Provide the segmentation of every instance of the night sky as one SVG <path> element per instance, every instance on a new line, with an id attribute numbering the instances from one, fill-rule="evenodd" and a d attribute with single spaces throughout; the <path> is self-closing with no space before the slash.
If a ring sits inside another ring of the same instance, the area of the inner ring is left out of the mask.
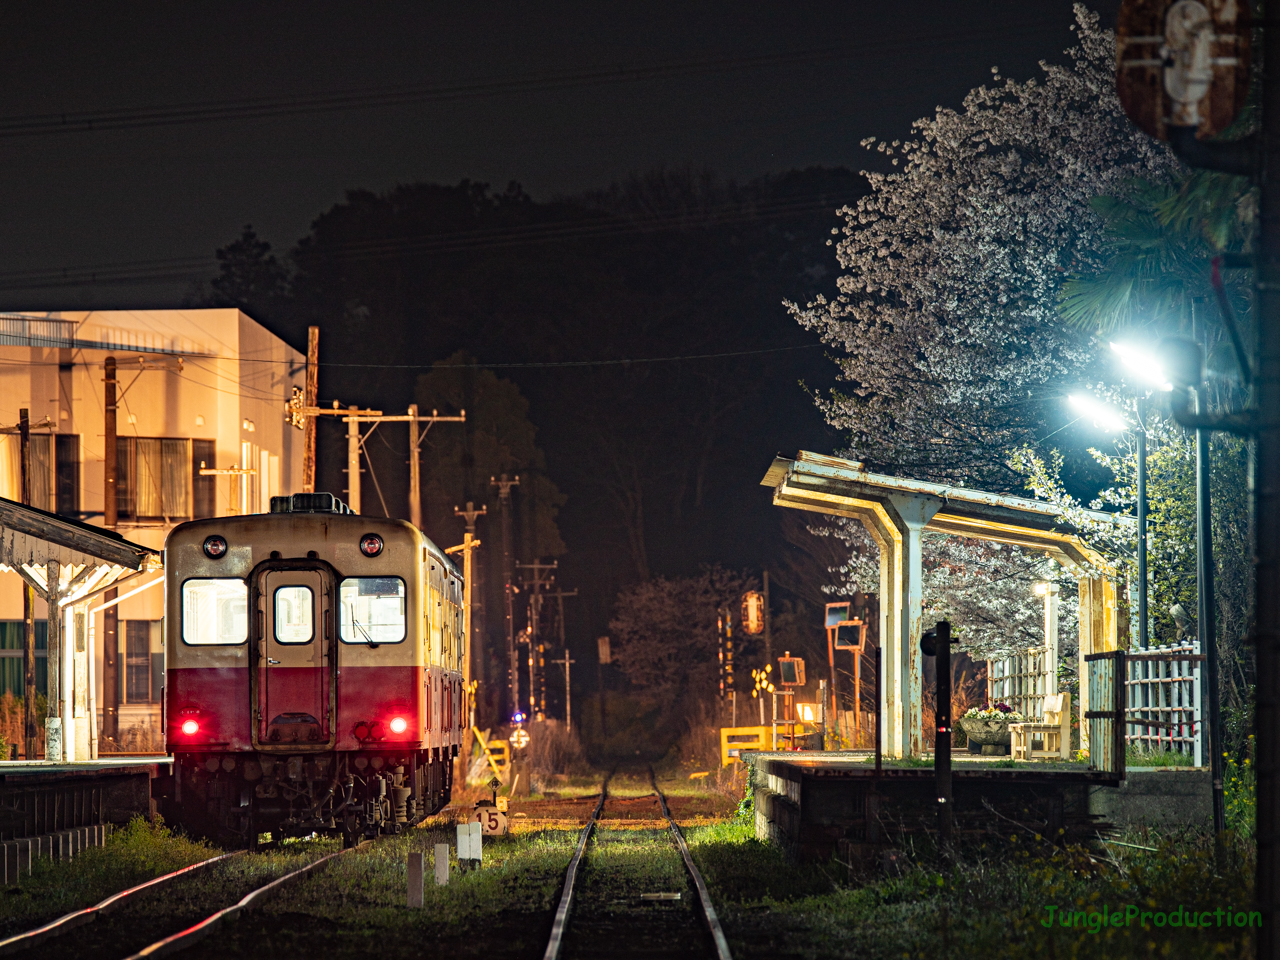
<path id="1" fill-rule="evenodd" d="M 419 279 L 432 268 L 463 279 L 369 318 L 369 335 L 344 321 L 342 301 L 258 317 L 303 349 L 306 323 L 321 323 L 321 397 L 400 411 L 412 400 L 415 371 L 463 349 L 482 362 L 666 357 L 748 347 L 786 350 L 730 372 L 728 362 L 702 361 L 655 371 L 649 395 L 634 375 L 634 412 L 612 413 L 620 444 L 649 443 L 648 465 L 677 464 L 696 443 L 654 419 L 682 420 L 707 383 L 750 384 L 755 391 L 706 444 L 715 454 L 694 514 L 681 514 L 682 480 L 656 472 L 647 509 L 653 574 L 680 575 L 710 562 L 757 572 L 777 560 L 780 520 L 758 482 L 775 452 L 842 447 L 799 384 L 830 386 L 834 368 L 780 305 L 830 288 L 838 268 L 824 239 L 839 222 L 833 210 L 863 190 L 853 172 L 880 159 L 858 145 L 864 137 L 901 138 L 939 105 L 958 108 L 966 92 L 992 76 L 1029 77 L 1073 43 L 1069 0 L 891 3 L 614 3 L 290 3 L 5 5 L 0 16 L 0 310 L 170 307 L 207 302 L 216 253 L 251 223 L 282 257 L 351 189 L 381 194 L 402 184 L 519 183 L 549 217 L 550 205 L 656 169 L 704 171 L 738 184 L 820 167 L 795 179 L 810 203 L 808 217 L 709 230 L 712 250 L 686 233 L 649 241 L 621 233 L 596 249 L 513 248 L 396 267 Z M 565 544 L 561 584 L 584 591 L 570 613 L 571 642 L 578 657 L 607 625 L 617 590 L 638 577 L 617 519 L 602 494 L 599 458 L 577 416 L 610 390 L 608 367 L 580 373 L 503 368 L 528 399 L 549 475 L 569 498 L 558 519 Z M 374 454 L 392 513 L 406 515 L 401 438 Z M 321 487 L 342 491 L 340 425 L 326 425 L 321 434 Z M 607 301 L 614 290 L 636 292 L 629 321 Z M 516 278 L 505 300 L 483 299 L 495 277 Z M 575 257 L 605 273 L 595 279 L 574 273 Z M 688 271 L 705 259 L 708 287 Z M 738 301 L 715 290 L 714 283 L 735 285 Z M 374 300 L 393 280 L 365 287 Z M 328 97 L 343 109 L 313 109 Z M 454 530 L 426 531 L 446 542 Z"/>
<path id="2" fill-rule="evenodd" d="M 857 144 L 865 136 L 901 137 L 912 120 L 958 101 L 998 64 L 1005 76 L 1032 76 L 1040 58 L 1056 59 L 1070 42 L 1071 5 L 1067 0 L 889 3 L 613 3 L 245 3 L 7 4 L 0 18 L 0 308 L 166 306 L 213 272 L 204 262 L 248 221 L 279 249 L 289 249 L 316 216 L 355 186 L 380 191 L 406 181 L 520 183 L 538 199 L 600 187 L 627 174 L 661 165 L 704 167 L 738 180 L 813 165 L 860 167 L 868 156 Z M 33 117 L 176 106 L 231 106 L 251 98 L 285 99 L 430 87 L 434 102 L 71 133 L 11 134 Z M 21 289 L 35 271 L 96 267 L 106 277 L 137 261 L 159 261 L 154 272 L 174 275 L 145 285 L 98 284 Z M 640 69 L 649 78 L 636 80 L 583 75 Z M 441 101 L 442 91 L 478 83 L 482 89 Z"/>

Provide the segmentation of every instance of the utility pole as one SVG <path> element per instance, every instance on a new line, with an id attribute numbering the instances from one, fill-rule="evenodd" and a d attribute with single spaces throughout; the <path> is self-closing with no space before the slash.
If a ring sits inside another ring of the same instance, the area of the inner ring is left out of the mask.
<path id="1" fill-rule="evenodd" d="M 509 677 L 509 701 L 511 713 L 519 711 L 519 664 L 515 640 L 513 598 L 514 590 L 512 564 L 511 489 L 521 483 L 518 475 L 510 480 L 504 472 L 500 479 L 491 477 L 491 486 L 498 488 L 501 513 L 505 615 Z"/>
<path id="2" fill-rule="evenodd" d="M 418 429 L 418 406 L 412 403 L 408 408 L 409 450 L 409 518 L 412 525 L 419 530 L 422 526 L 420 468 Z M 465 552 L 466 582 L 464 589 L 470 590 L 470 551 Z M 469 641 L 469 629 L 465 632 Z M 469 621 L 469 610 L 465 616 Z M 455 513 L 459 512 L 455 505 Z M 469 537 L 463 543 L 469 542 Z"/>
<path id="3" fill-rule="evenodd" d="M 547 564 L 536 561 L 529 564 L 516 564 L 518 568 L 533 570 L 533 581 L 525 585 L 529 592 L 529 691 L 530 719 L 545 719 L 546 704 L 544 668 L 544 645 L 540 640 L 541 611 L 545 588 L 554 584 L 554 571 L 559 568 L 557 560 Z M 543 579 L 544 571 L 548 576 Z"/>
<path id="4" fill-rule="evenodd" d="M 305 408 L 314 408 L 318 400 L 318 348 L 319 326 L 309 326 L 308 331 L 308 341 L 305 388 L 303 399 Z M 303 492 L 310 493 L 315 492 L 316 476 L 316 451 L 317 435 L 315 417 L 307 417 L 303 425 L 304 435 Z"/>
<path id="5" fill-rule="evenodd" d="M 293 396 L 286 404 L 286 421 L 295 426 L 314 431 L 314 418 L 323 415 L 339 416 L 347 425 L 347 468 L 348 478 L 347 503 L 353 513 L 360 514 L 362 507 L 360 455 L 368 438 L 381 423 L 408 422 L 410 429 L 410 490 L 409 497 L 410 519 L 415 527 L 421 528 L 420 475 L 419 447 L 426 434 L 426 430 L 419 432 L 418 425 L 425 423 L 428 430 L 434 422 L 466 422 L 465 410 L 460 411 L 458 416 L 440 416 L 435 409 L 430 417 L 419 416 L 416 404 L 410 406 L 406 415 L 384 415 L 381 410 L 361 409 L 355 404 L 343 409 L 335 399 L 332 408 L 317 407 L 295 389 Z M 361 432 L 361 423 L 373 423 L 367 434 Z"/>
<path id="6" fill-rule="evenodd" d="M 554 660 L 551 662 L 563 665 L 565 673 L 565 716 L 566 730 L 571 730 L 571 689 L 570 668 L 576 661 L 570 658 L 570 654 L 566 646 L 564 650 L 562 660 Z"/>
<path id="7" fill-rule="evenodd" d="M 35 596 L 34 589 L 23 577 L 23 609 L 24 631 L 23 653 L 24 673 L 24 750 L 26 759 L 31 762 L 37 758 L 38 746 L 38 729 L 36 713 L 36 659 L 34 610 Z M 31 498 L 30 431 L 29 410 L 24 408 L 20 410 L 19 425 L 20 449 L 20 492 L 22 503 L 29 506 Z"/>
<path id="8" fill-rule="evenodd" d="M 483 506 L 477 510 L 472 502 L 468 500 L 465 512 L 455 506 L 455 515 L 464 517 L 466 524 L 463 544 L 446 549 L 446 553 L 462 552 L 464 560 L 464 626 L 463 633 L 466 645 L 466 654 L 464 660 L 464 680 L 469 684 L 472 676 L 471 664 L 473 645 L 472 623 L 473 587 L 473 550 L 481 546 L 481 541 L 474 536 L 476 519 L 487 514 L 487 508 Z"/>
<path id="9" fill-rule="evenodd" d="M 103 738 L 114 746 L 119 742 L 119 718 L 120 674 L 118 628 L 118 606 L 110 601 L 117 600 L 118 590 L 114 586 L 104 594 L 104 602 L 109 604 L 103 612 Z M 117 367 L 114 356 L 108 356 L 104 362 L 104 525 L 109 530 L 115 530 L 118 521 Z"/>

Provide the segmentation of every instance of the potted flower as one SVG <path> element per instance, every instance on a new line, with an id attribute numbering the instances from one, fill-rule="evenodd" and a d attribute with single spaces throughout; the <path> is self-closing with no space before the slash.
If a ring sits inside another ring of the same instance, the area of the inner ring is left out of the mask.
<path id="1" fill-rule="evenodd" d="M 979 708 L 975 707 L 968 710 L 961 719 L 960 723 L 970 741 L 981 745 L 983 754 L 993 755 L 1000 754 L 1007 754 L 1011 743 L 1010 724 L 1026 722 L 1026 718 L 1007 704 L 998 702 Z"/>

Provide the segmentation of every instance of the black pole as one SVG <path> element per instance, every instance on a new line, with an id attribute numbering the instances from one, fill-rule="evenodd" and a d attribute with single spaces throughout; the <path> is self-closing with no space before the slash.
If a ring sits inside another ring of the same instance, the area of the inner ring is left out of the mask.
<path id="1" fill-rule="evenodd" d="M 951 716 L 950 622 L 945 620 L 938 623 L 921 642 L 927 656 L 931 651 L 935 657 L 936 685 L 935 728 L 935 753 L 934 760 L 936 792 L 938 804 L 938 824 L 940 845 L 945 848 L 952 840 L 953 814 L 951 747 L 952 730 Z M 931 638 L 933 651 L 926 649 Z"/>
<path id="2" fill-rule="evenodd" d="M 1139 631 L 1138 642 L 1139 648 L 1145 650 L 1149 645 L 1148 588 L 1147 457 L 1145 423 L 1143 419 L 1144 407 L 1143 399 L 1139 397 L 1137 404 L 1139 422 L 1137 434 L 1137 485 L 1138 565 L 1138 607 Z"/>
<path id="3" fill-rule="evenodd" d="M 1197 633 L 1201 652 L 1206 658 L 1206 696 L 1208 708 L 1214 835 L 1220 835 L 1226 828 L 1225 819 L 1223 739 L 1220 718 L 1219 662 L 1216 641 L 1216 608 L 1215 604 L 1211 514 L 1211 469 L 1208 429 L 1196 429 L 1196 499 L 1197 525 L 1196 529 L 1198 598 Z M 1208 410 L 1206 391 L 1203 385 L 1197 385 L 1197 413 L 1206 414 Z"/>
<path id="4" fill-rule="evenodd" d="M 875 677 L 875 773 L 878 778 L 882 773 L 882 726 L 881 719 L 882 715 L 881 694 L 881 650 L 879 644 L 875 649 L 874 657 Z"/>

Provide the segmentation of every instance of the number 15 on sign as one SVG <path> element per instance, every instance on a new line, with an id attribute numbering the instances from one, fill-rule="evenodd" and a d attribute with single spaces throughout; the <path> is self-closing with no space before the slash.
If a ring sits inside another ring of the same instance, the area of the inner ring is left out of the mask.
<path id="1" fill-rule="evenodd" d="M 506 835 L 508 831 L 508 820 L 506 814 L 494 807 L 483 807 L 474 813 L 472 822 L 480 822 L 483 835 Z"/>

